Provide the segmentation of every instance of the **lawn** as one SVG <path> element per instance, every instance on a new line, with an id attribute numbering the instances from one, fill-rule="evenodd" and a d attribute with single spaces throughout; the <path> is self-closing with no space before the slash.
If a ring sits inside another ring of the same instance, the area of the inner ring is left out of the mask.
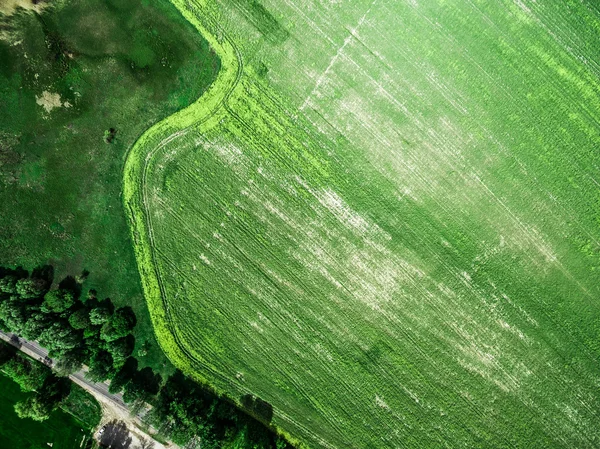
<path id="1" fill-rule="evenodd" d="M 55 266 L 55 280 L 89 270 L 90 274 L 83 288 L 95 288 L 101 297 L 109 297 L 118 305 L 132 305 L 138 317 L 136 333 L 138 350 L 147 342 L 142 353 L 135 351 L 142 363 L 166 372 L 172 369 L 156 342 L 143 296 L 121 198 L 122 170 L 127 151 L 146 128 L 195 100 L 211 82 L 219 68 L 219 62 L 205 41 L 169 2 L 157 0 L 68 0 L 43 9 L 41 13 L 23 12 L 0 19 L 0 223 L 0 265 L 21 265 L 29 269 L 48 262 Z M 111 128 L 115 130 L 111 144 L 104 140 L 111 137 Z"/>
<path id="2" fill-rule="evenodd" d="M 14 404 L 26 396 L 15 382 L 0 374 L 0 447 L 14 449 L 44 448 L 50 445 L 54 449 L 67 449 L 86 448 L 91 439 L 91 429 L 83 426 L 71 416 L 61 410 L 55 411 L 49 419 L 41 423 L 28 419 L 20 419 L 14 412 Z"/>
<path id="3" fill-rule="evenodd" d="M 364 448 L 415 447 L 548 448 L 597 447 L 600 443 L 598 386 L 600 379 L 600 315 L 598 271 L 600 264 L 600 157 L 598 153 L 600 122 L 600 10 L 588 1 L 426 1 L 320 2 L 173 0 L 217 52 L 223 66 L 214 84 L 195 104 L 148 130 L 130 153 L 125 170 L 125 204 L 130 216 L 142 281 L 159 341 L 177 367 L 236 399 L 250 392 L 273 405 L 275 425 L 311 447 Z"/>

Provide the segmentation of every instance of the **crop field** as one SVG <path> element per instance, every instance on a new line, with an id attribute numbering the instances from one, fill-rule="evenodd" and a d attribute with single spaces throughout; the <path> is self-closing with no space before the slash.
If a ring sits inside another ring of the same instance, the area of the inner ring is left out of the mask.
<path id="1" fill-rule="evenodd" d="M 222 62 L 216 80 L 197 102 L 149 129 L 131 150 L 125 166 L 124 196 L 145 294 L 159 341 L 176 366 L 236 399 L 251 393 L 273 405 L 273 423 L 297 441 L 314 448 L 515 448 L 588 448 L 600 446 L 600 226 L 600 12 L 592 1 L 442 1 L 430 0 L 318 1 L 172 0 L 208 41 Z"/>

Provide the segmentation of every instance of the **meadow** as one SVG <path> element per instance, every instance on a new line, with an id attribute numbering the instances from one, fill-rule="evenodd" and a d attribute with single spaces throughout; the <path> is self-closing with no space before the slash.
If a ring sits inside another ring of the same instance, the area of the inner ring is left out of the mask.
<path id="1" fill-rule="evenodd" d="M 41 423 L 29 419 L 25 420 L 18 417 L 14 411 L 14 404 L 25 397 L 26 393 L 21 392 L 18 384 L 14 382 L 0 373 L 0 414 L 2 418 L 0 422 L 0 439 L 2 447 L 17 449 L 44 448 L 51 444 L 54 449 L 69 449 L 92 447 L 91 428 L 84 426 L 70 415 L 61 410 L 55 411 L 49 420 Z M 100 407 L 95 404 L 96 410 Z"/>
<path id="2" fill-rule="evenodd" d="M 169 2 L 132 0 L 69 0 L 39 5 L 40 12 L 23 11 L 7 17 L 0 16 L 0 264 L 30 267 L 50 263 L 56 268 L 55 279 L 89 270 L 85 288 L 94 288 L 108 296 L 118 305 L 132 305 L 139 319 L 136 331 L 137 355 L 141 362 L 165 373 L 173 370 L 156 342 L 143 296 L 121 198 L 122 172 L 126 153 L 143 131 L 161 119 L 193 102 L 214 78 L 220 64 L 205 41 Z"/>
<path id="3" fill-rule="evenodd" d="M 144 289 L 159 342 L 177 367 L 236 399 L 251 393 L 274 406 L 273 423 L 304 445 L 329 448 L 522 447 L 597 447 L 600 443 L 598 386 L 600 381 L 599 212 L 600 12 L 592 1 L 421 1 L 325 2 L 173 0 L 174 4 L 209 42 L 221 60 L 221 71 L 207 92 L 193 105 L 148 130 L 135 145 L 125 165 L 124 195 Z"/>

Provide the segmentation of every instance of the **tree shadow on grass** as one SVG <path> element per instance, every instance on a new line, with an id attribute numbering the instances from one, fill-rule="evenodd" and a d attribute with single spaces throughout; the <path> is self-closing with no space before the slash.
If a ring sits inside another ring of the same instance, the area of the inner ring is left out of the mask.
<path id="1" fill-rule="evenodd" d="M 59 284 L 58 288 L 70 291 L 73 295 L 75 299 L 79 299 L 82 290 L 81 286 L 73 276 L 66 276 Z"/>
<path id="2" fill-rule="evenodd" d="M 133 441 L 125 422 L 114 420 L 106 424 L 103 428 L 104 429 L 100 437 L 100 446 L 109 449 L 128 449 Z"/>
<path id="3" fill-rule="evenodd" d="M 250 394 L 247 394 L 241 397 L 241 403 L 244 409 L 245 409 L 252 415 L 264 423 L 268 425 L 271 421 L 273 417 L 273 408 L 271 404 L 265 401 L 260 398 Z"/>

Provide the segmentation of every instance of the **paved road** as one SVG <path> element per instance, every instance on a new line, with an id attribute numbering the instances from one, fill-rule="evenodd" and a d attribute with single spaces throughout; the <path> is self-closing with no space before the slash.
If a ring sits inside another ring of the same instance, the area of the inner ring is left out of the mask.
<path id="1" fill-rule="evenodd" d="M 108 390 L 109 386 L 108 382 L 100 383 L 93 382 L 85 378 L 85 374 L 88 368 L 84 367 L 83 369 L 69 376 L 70 379 L 87 390 L 99 394 L 105 398 L 126 411 L 130 411 L 123 400 L 122 394 L 111 394 Z M 6 341 L 35 359 L 40 361 L 50 367 L 54 366 L 54 361 L 48 357 L 48 351 L 35 342 L 25 340 L 13 334 L 0 331 L 0 338 Z"/>
<path id="2" fill-rule="evenodd" d="M 121 417 L 130 417 L 130 412 L 129 407 L 125 404 L 121 393 L 117 394 L 111 394 L 108 390 L 109 386 L 109 382 L 93 382 L 85 378 L 87 367 L 84 366 L 83 369 L 69 376 L 71 380 L 89 392 L 103 404 L 107 404 L 120 413 Z M 31 357 L 41 362 L 50 367 L 54 366 L 54 361 L 48 357 L 48 351 L 35 342 L 30 341 L 20 338 L 16 335 L 11 333 L 7 333 L 0 330 L 0 339 L 4 340 Z M 135 430 L 146 438 L 152 439 L 152 436 L 144 432 L 139 427 Z M 155 448 L 165 448 L 162 444 L 155 442 Z M 171 443 L 167 447 L 176 448 L 177 446 Z M 135 419 L 140 424 L 139 414 Z"/>

